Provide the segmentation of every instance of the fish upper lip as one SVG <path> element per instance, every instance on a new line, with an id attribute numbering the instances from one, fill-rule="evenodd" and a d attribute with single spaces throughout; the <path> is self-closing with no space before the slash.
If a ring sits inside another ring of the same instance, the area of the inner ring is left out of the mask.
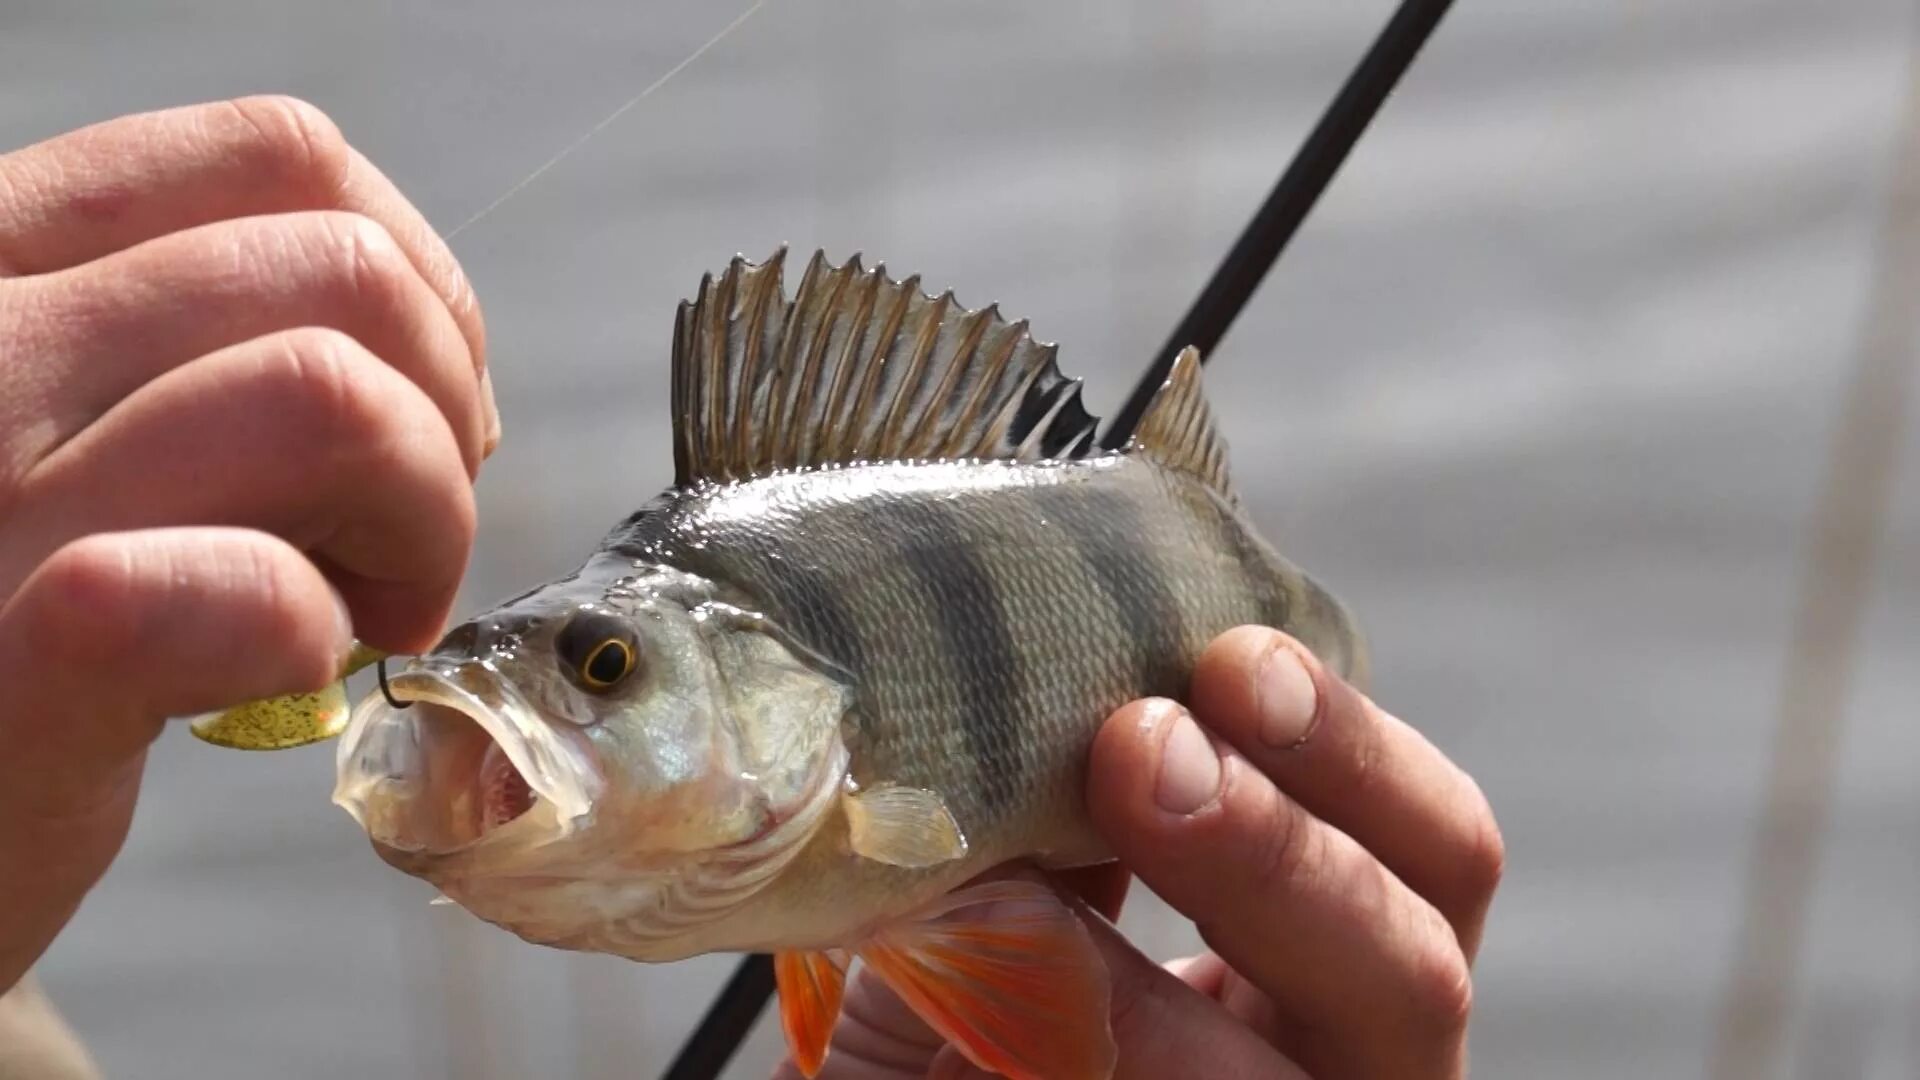
<path id="1" fill-rule="evenodd" d="M 388 689 L 395 701 L 436 705 L 460 713 L 480 727 L 504 753 L 561 830 L 589 814 L 602 787 L 599 774 L 581 743 L 545 722 L 511 685 L 479 661 L 450 664 L 416 661 L 388 679 Z M 391 728 L 406 717 L 378 691 L 369 694 L 356 706 L 337 748 L 334 803 L 347 811 L 379 843 L 387 842 L 376 834 L 375 815 L 419 778 L 418 742 L 393 744 L 399 734 Z"/>

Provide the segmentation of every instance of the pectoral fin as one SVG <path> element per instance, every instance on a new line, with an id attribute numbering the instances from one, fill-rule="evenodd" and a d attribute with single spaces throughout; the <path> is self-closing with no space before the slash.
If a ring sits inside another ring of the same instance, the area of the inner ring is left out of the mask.
<path id="1" fill-rule="evenodd" d="M 887 864 L 911 868 L 935 866 L 965 856 L 968 844 L 956 820 L 935 791 L 882 783 L 843 798 L 852 850 L 863 857 Z"/>
<path id="2" fill-rule="evenodd" d="M 1110 1029 L 1108 972 L 1085 927 L 1060 898 L 1042 885 L 1021 881 L 998 881 L 955 892 L 924 912 L 878 933 L 857 952 L 917 1014 L 976 1065 L 1015 1080 L 1108 1080 L 1115 1066 L 1118 1052 Z"/>
<path id="3" fill-rule="evenodd" d="M 845 960 L 831 953 L 814 951 L 788 951 L 775 954 L 774 965 L 782 1025 L 794 1063 L 807 1078 L 816 1077 L 824 1063 L 841 1006 L 845 977 Z"/>
<path id="4" fill-rule="evenodd" d="M 189 726 L 192 733 L 203 741 L 223 747 L 246 750 L 277 750 L 303 746 L 335 737 L 345 729 L 351 710 L 344 679 L 381 659 L 383 654 L 356 642 L 342 668 L 339 680 L 319 691 L 258 700 L 194 719 Z"/>

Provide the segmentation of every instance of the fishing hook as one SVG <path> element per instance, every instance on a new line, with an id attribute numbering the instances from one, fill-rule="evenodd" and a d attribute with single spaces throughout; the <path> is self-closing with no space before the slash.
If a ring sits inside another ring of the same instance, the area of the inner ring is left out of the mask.
<path id="1" fill-rule="evenodd" d="M 388 681 L 386 666 L 387 662 L 386 658 L 381 658 L 376 665 L 377 675 L 380 691 L 390 706 L 396 710 L 409 709 L 414 703 L 410 701 L 401 701 L 392 694 Z"/>

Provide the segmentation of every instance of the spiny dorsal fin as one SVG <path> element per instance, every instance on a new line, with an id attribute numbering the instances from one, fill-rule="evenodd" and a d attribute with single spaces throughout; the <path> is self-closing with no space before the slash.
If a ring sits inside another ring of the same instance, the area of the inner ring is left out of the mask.
<path id="1" fill-rule="evenodd" d="M 1165 467 L 1193 475 L 1233 505 L 1239 504 L 1229 480 L 1226 443 L 1216 430 L 1202 385 L 1200 355 L 1191 345 L 1180 352 L 1165 382 L 1152 398 L 1131 439 L 1129 449 L 1144 454 Z"/>
<path id="2" fill-rule="evenodd" d="M 1024 321 L 1009 323 L 994 306 L 976 311 L 960 308 L 949 291 L 936 298 L 921 292 L 917 275 L 896 283 L 881 266 L 863 271 L 857 255 L 836 268 L 815 252 L 790 302 L 781 288 L 784 246 L 762 265 L 736 257 L 718 281 L 704 276 L 695 300 L 678 308 L 673 354 L 672 403 L 677 485 L 745 479 L 783 469 L 872 461 L 982 459 L 1021 460 L 1077 457 L 1092 448 L 1096 422 L 1081 404 L 1081 383 L 1058 372 L 1055 346 L 1033 341 Z"/>

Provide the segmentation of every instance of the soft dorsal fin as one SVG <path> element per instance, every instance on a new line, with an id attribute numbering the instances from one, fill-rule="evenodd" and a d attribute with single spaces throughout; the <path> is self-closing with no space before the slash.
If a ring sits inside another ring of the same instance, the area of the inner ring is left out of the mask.
<path id="1" fill-rule="evenodd" d="M 1179 353 L 1169 375 L 1150 402 L 1129 443 L 1129 451 L 1142 453 L 1165 467 L 1191 475 L 1215 491 L 1231 505 L 1239 504 L 1230 482 L 1226 441 L 1218 434 L 1202 387 L 1200 355 L 1191 345 Z"/>
<path id="2" fill-rule="evenodd" d="M 1024 321 L 1008 323 L 993 306 L 977 311 L 960 308 L 950 291 L 934 299 L 920 290 L 918 276 L 894 282 L 882 266 L 863 271 L 857 255 L 837 268 L 816 251 L 790 302 L 781 288 L 785 247 L 761 265 L 736 257 L 719 279 L 704 276 L 695 300 L 678 308 L 673 353 L 672 408 L 677 485 L 741 480 L 783 469 L 872 461 L 980 459 L 1024 460 L 1077 457 L 1093 447 L 1096 422 L 1082 406 L 1080 382 L 1058 372 L 1055 346 L 1033 341 Z"/>

